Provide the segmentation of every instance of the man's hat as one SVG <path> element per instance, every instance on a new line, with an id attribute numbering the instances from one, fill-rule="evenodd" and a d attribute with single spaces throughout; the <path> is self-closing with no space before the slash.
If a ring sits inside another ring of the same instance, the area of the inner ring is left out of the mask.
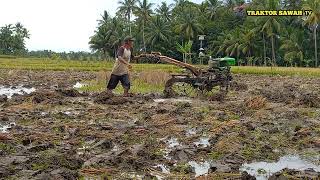
<path id="1" fill-rule="evenodd" d="M 136 40 L 134 38 L 130 36 L 126 36 L 124 39 L 125 42 L 134 41 Z"/>

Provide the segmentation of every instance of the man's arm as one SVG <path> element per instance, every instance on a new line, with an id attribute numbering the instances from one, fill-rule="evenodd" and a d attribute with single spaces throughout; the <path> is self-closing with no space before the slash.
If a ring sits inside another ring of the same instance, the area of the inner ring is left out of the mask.
<path id="1" fill-rule="evenodd" d="M 128 66 L 130 66 L 130 64 L 125 60 L 124 59 L 122 56 L 123 56 L 124 51 L 124 47 L 121 46 L 118 50 L 117 53 L 117 57 L 120 62 Z"/>
<path id="2" fill-rule="evenodd" d="M 118 59 L 120 62 L 128 66 L 131 65 L 126 61 L 120 56 L 119 55 Z"/>

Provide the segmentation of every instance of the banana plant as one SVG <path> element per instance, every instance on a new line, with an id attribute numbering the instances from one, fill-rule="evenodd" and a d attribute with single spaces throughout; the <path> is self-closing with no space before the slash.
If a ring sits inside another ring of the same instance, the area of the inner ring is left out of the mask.
<path id="1" fill-rule="evenodd" d="M 191 55 L 191 50 L 193 42 L 191 41 L 186 42 L 188 43 L 181 43 L 183 44 L 176 43 L 177 50 L 183 54 L 183 62 L 185 62 L 186 64 L 188 57 L 188 55 Z M 189 57 L 190 59 L 190 56 Z"/>

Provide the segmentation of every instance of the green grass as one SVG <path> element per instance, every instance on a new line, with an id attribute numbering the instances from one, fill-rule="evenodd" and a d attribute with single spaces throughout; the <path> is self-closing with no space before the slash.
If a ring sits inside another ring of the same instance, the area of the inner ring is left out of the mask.
<path id="1" fill-rule="evenodd" d="M 16 59 L 16 56 L 8 55 L 0 55 L 0 58 L 11 59 Z"/>
<path id="2" fill-rule="evenodd" d="M 132 83 L 131 81 L 132 86 L 131 87 L 130 92 L 135 93 L 153 93 L 162 92 L 164 89 L 165 84 L 158 84 L 148 83 L 138 79 L 133 79 Z M 106 88 L 106 80 L 98 80 L 100 81 L 92 80 L 94 81 L 84 82 L 88 84 L 89 85 L 79 88 L 80 91 L 87 92 L 100 92 L 105 90 Z M 119 84 L 115 90 L 113 91 L 118 94 L 122 94 L 123 93 L 123 89 L 119 81 Z"/>
<path id="3" fill-rule="evenodd" d="M 239 66 L 235 67 L 232 67 L 232 72 L 238 74 L 248 74 L 267 75 L 272 75 L 291 76 L 297 76 L 316 77 L 320 77 L 320 68 L 311 68 L 291 67 L 263 67 L 245 66 Z"/>
<path id="4" fill-rule="evenodd" d="M 56 70 L 63 71 L 67 70 L 84 71 L 100 71 L 102 70 L 107 71 L 111 71 L 113 64 L 113 60 L 105 61 L 86 61 L 64 60 L 57 60 L 34 58 L 19 58 L 15 59 L 5 58 L 0 58 L 0 69 L 14 69 L 37 70 Z M 266 75 L 299 76 L 316 77 L 320 77 L 320 68 L 308 68 L 286 67 L 265 67 L 243 66 L 235 66 L 231 68 L 233 73 L 238 74 L 249 74 Z M 158 70 L 171 73 L 177 73 L 181 72 L 181 68 L 177 67 L 173 65 L 163 64 L 133 64 L 133 72 L 138 72 L 154 70 Z M 204 68 L 207 66 L 200 66 Z"/>
<path id="5" fill-rule="evenodd" d="M 113 66 L 114 61 L 90 61 L 68 60 L 62 60 L 40 59 L 35 59 L 37 58 L 31 59 L 26 58 L 10 59 L 5 58 L 0 60 L 0 69 L 12 69 L 35 70 L 48 70 L 63 71 L 67 70 L 82 71 L 99 71 L 103 70 L 107 71 L 111 71 Z M 133 64 L 133 68 L 135 72 L 139 72 L 149 70 L 161 70 L 167 72 L 177 73 L 181 71 L 178 67 L 172 65 L 162 64 Z"/>

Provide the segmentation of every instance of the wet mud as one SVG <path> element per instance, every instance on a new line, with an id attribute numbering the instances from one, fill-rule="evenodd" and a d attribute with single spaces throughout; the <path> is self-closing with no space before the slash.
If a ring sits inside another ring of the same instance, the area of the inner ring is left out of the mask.
<path id="1" fill-rule="evenodd" d="M 97 74 L 93 72 L 14 71 L 0 70 L 0 85 L 7 88 L 12 86 L 30 88 L 35 88 L 34 92 L 11 95 L 10 99 L 6 94 L 0 95 L 0 179 L 169 179 L 266 179 L 319 178 L 320 136 L 320 111 L 319 107 L 320 89 L 320 78 L 241 75 L 236 75 L 230 91 L 223 101 L 186 98 L 176 98 L 166 99 L 160 94 L 138 94 L 128 97 L 110 94 L 106 92 L 94 93 L 80 93 L 73 87 L 79 82 L 96 78 Z M 287 160 L 288 166 L 273 170 L 258 166 L 262 163 L 284 162 L 283 158 L 289 155 L 300 158 L 295 161 Z M 309 165 L 302 169 L 293 165 L 298 161 Z"/>

